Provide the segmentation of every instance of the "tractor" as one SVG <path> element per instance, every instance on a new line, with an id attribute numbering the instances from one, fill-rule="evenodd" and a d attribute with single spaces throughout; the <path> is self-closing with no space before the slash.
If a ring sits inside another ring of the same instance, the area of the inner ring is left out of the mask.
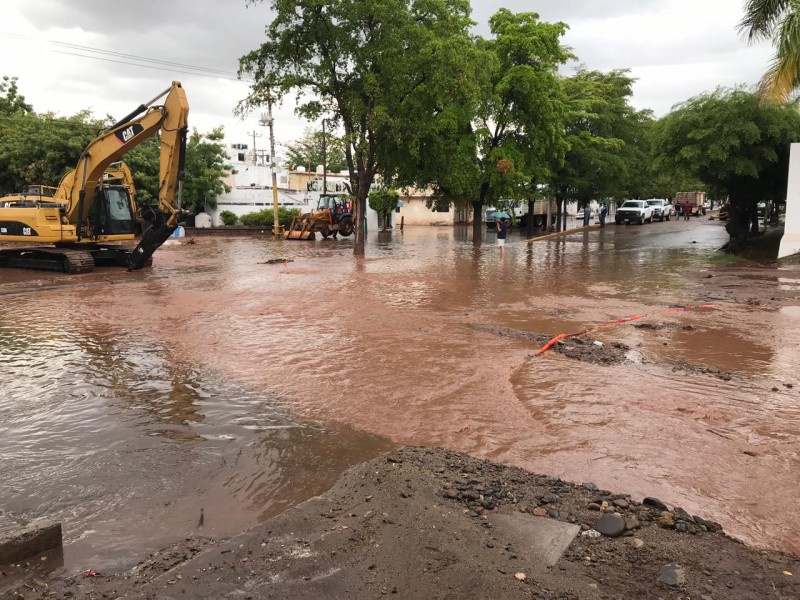
<path id="1" fill-rule="evenodd" d="M 320 232 L 324 239 L 339 234 L 345 237 L 350 236 L 354 230 L 351 202 L 344 200 L 343 196 L 321 195 L 316 209 L 310 212 L 294 218 L 289 229 L 284 232 L 284 239 L 295 240 L 315 240 L 315 232 Z"/>

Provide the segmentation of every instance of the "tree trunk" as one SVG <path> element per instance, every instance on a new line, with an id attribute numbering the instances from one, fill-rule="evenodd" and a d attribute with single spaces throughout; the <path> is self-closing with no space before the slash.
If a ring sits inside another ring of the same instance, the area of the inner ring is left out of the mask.
<path id="1" fill-rule="evenodd" d="M 472 203 L 473 207 L 473 243 L 476 245 L 481 245 L 483 234 L 483 223 L 482 218 L 483 214 L 483 203 L 480 201 Z"/>
<path id="2" fill-rule="evenodd" d="M 557 196 L 556 197 L 557 208 L 556 217 L 556 222 L 555 231 L 560 233 L 561 229 L 561 225 L 562 205 L 562 199 Z"/>
<path id="3" fill-rule="evenodd" d="M 731 239 L 728 244 L 728 249 L 734 252 L 738 250 L 749 234 L 751 225 L 751 217 L 748 208 L 748 199 L 746 194 L 731 193 L 729 198 L 731 214 L 728 222 L 726 225 L 726 230 L 729 234 Z"/>
<path id="4" fill-rule="evenodd" d="M 367 200 L 367 195 L 370 187 L 360 180 L 356 201 L 356 209 L 354 217 L 355 232 L 354 249 L 354 256 L 365 257 L 365 223 Z"/>
<path id="5" fill-rule="evenodd" d="M 532 199 L 528 199 L 528 209 L 526 229 L 526 234 L 527 238 L 532 238 L 534 234 L 534 225 L 535 217 L 534 213 L 535 201 Z"/>

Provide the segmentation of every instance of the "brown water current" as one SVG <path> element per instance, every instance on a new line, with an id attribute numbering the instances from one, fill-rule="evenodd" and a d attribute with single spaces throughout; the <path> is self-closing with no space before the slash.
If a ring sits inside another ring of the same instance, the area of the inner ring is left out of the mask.
<path id="1" fill-rule="evenodd" d="M 389 448 L 392 442 L 446 447 L 636 496 L 652 495 L 723 524 L 732 535 L 758 546 L 800 553 L 800 529 L 794 504 L 800 488 L 800 380 L 800 308 L 752 306 L 688 277 L 709 267 L 726 234 L 719 223 L 696 221 L 613 228 L 530 245 L 512 236 L 503 259 L 491 242 L 476 248 L 465 229 L 407 228 L 405 232 L 370 233 L 366 259 L 353 259 L 351 241 L 288 242 L 267 240 L 198 238 L 195 245 L 170 243 L 157 252 L 153 269 L 132 273 L 104 269 L 81 277 L 0 270 L 0 494 L 0 510 L 17 521 L 45 516 L 65 523 L 68 566 L 122 568 L 152 550 L 190 534 L 231 535 L 329 487 L 344 468 Z M 478 324 L 556 335 L 636 314 L 647 314 L 648 329 L 626 324 L 591 334 L 605 343 L 620 341 L 631 347 L 625 365 L 590 365 L 552 353 L 536 358 L 532 342 L 496 336 Z M 773 287 L 791 295 L 800 275 L 791 271 L 762 281 L 739 279 L 737 286 Z M 657 315 L 665 307 L 713 302 L 716 309 Z M 723 378 L 697 370 L 709 367 L 729 373 Z M 276 257 L 294 262 L 262 264 Z M 204 527 L 196 527 L 202 506 Z"/>

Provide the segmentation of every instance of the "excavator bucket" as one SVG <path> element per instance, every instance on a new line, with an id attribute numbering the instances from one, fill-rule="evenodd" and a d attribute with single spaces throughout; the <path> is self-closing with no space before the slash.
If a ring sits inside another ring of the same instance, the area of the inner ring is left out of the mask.
<path id="1" fill-rule="evenodd" d="M 315 240 L 315 235 L 313 231 L 307 228 L 306 220 L 303 221 L 302 227 L 298 228 L 297 218 L 294 218 L 290 227 L 284 234 L 284 239 L 291 240 Z"/>

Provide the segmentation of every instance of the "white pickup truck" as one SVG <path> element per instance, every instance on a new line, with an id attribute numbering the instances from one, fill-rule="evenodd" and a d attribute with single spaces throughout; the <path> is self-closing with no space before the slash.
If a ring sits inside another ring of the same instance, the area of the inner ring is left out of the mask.
<path id="1" fill-rule="evenodd" d="M 637 223 L 642 224 L 646 221 L 652 223 L 653 219 L 653 207 L 649 205 L 647 201 L 641 200 L 627 200 L 617 210 L 615 216 L 615 223 L 619 225 L 623 222 Z"/>
<path id="2" fill-rule="evenodd" d="M 661 222 L 665 220 L 669 221 L 674 214 L 673 206 L 663 199 L 651 199 L 646 202 L 653 208 L 653 219 L 657 219 Z"/>

